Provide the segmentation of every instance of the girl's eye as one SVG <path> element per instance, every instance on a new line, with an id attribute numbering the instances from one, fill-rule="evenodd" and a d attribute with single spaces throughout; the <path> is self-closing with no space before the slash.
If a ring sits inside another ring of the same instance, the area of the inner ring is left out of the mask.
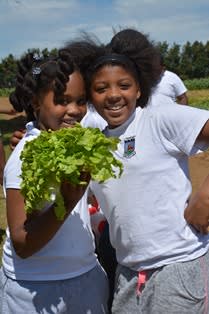
<path id="1" fill-rule="evenodd" d="M 95 91 L 98 93 L 103 93 L 105 91 L 105 87 L 98 87 L 94 89 L 96 90 Z"/>
<path id="2" fill-rule="evenodd" d="M 59 105 L 63 106 L 67 106 L 71 103 L 75 103 L 78 106 L 85 106 L 87 102 L 86 98 L 82 98 L 77 100 L 73 100 L 68 98 L 58 98 L 56 104 Z"/>
<path id="3" fill-rule="evenodd" d="M 79 106 L 85 106 L 87 104 L 87 100 L 84 98 L 79 100 L 78 99 L 77 104 Z"/>
<path id="4" fill-rule="evenodd" d="M 61 104 L 65 106 L 67 106 L 69 104 L 69 100 L 67 99 L 63 99 L 62 103 Z"/>
<path id="5" fill-rule="evenodd" d="M 123 84 L 119 87 L 121 87 L 121 89 L 126 90 L 130 88 L 130 84 Z"/>
<path id="6" fill-rule="evenodd" d="M 56 104 L 58 105 L 67 106 L 70 101 L 66 98 L 62 98 L 60 96 L 57 100 L 56 98 Z"/>

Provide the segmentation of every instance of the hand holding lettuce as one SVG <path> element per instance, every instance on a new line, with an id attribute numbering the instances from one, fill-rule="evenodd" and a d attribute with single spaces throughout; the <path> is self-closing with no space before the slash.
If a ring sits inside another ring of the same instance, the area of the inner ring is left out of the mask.
<path id="1" fill-rule="evenodd" d="M 65 209 L 60 191 L 61 182 L 66 181 L 74 185 L 87 185 L 82 179 L 81 173 L 85 172 L 90 173 L 92 179 L 99 182 L 103 182 L 111 177 L 115 178 L 122 174 L 123 167 L 120 161 L 113 156 L 112 151 L 116 150 L 119 139 L 115 138 L 106 138 L 102 132 L 98 129 L 92 128 L 84 128 L 79 124 L 72 128 L 65 128 L 55 131 L 42 131 L 38 137 L 31 141 L 27 141 L 21 154 L 22 166 L 22 175 L 21 192 L 25 199 L 25 207 L 27 212 L 30 213 L 35 209 L 42 209 L 45 203 L 56 200 L 56 204 L 55 213 L 60 220 L 65 216 Z"/>

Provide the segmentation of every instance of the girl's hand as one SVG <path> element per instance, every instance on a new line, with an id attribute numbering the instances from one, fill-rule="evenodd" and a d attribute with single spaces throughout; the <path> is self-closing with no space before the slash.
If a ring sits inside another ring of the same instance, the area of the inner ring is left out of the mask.
<path id="1" fill-rule="evenodd" d="M 9 108 L 11 109 L 8 109 L 5 113 L 9 115 L 16 115 L 18 112 L 13 108 Z"/>
<path id="2" fill-rule="evenodd" d="M 27 130 L 16 130 L 12 135 L 10 139 L 10 148 L 12 151 L 23 137 L 26 131 Z"/>
<path id="3" fill-rule="evenodd" d="M 203 190 L 205 189 L 200 189 L 190 200 L 187 207 L 186 208 L 184 213 L 184 217 L 188 223 L 192 225 L 196 230 L 204 234 L 208 234 L 209 232 L 209 190 L 205 191 Z"/>
<path id="4" fill-rule="evenodd" d="M 89 173 L 83 172 L 80 177 L 81 180 L 86 182 L 86 184 L 84 185 L 74 185 L 66 181 L 64 182 L 62 182 L 60 190 L 63 197 L 65 206 L 68 213 L 72 211 L 84 194 L 88 186 L 90 179 L 91 178 Z"/>

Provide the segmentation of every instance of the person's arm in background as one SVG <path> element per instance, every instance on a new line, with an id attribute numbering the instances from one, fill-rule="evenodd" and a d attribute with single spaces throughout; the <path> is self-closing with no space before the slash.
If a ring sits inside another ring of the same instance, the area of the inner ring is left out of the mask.
<path id="1" fill-rule="evenodd" d="M 187 105 L 188 105 L 188 98 L 186 92 L 182 94 L 178 96 L 177 95 L 177 100 L 178 104 Z"/>
<path id="2" fill-rule="evenodd" d="M 0 108 L 0 112 L 1 114 L 16 115 L 17 113 L 17 111 L 13 108 Z"/>
<path id="3" fill-rule="evenodd" d="M 5 163 L 5 153 L 3 143 L 1 139 L 1 136 L 0 138 L 0 183 L 2 186 L 3 182 L 3 174 Z"/>
<path id="4" fill-rule="evenodd" d="M 187 88 L 182 80 L 179 76 L 175 74 L 174 78 L 173 76 L 174 81 L 173 81 L 175 93 L 176 99 L 177 104 L 188 105 L 188 101 L 187 90 L 188 92 Z"/>

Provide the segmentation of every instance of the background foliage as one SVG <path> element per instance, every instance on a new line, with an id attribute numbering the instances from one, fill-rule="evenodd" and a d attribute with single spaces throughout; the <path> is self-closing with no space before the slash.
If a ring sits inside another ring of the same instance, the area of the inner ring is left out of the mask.
<path id="1" fill-rule="evenodd" d="M 9 89 L 15 86 L 15 77 L 17 69 L 17 64 L 19 60 L 20 59 L 16 58 L 11 54 L 10 53 L 7 57 L 2 59 L 0 65 L 0 87 L 1 89 L 5 89 L 5 93 L 9 87 Z M 40 49 L 28 49 L 27 52 L 35 52 L 40 56 L 51 56 L 49 55 L 55 56 L 57 53 L 57 49 L 54 49 L 50 51 L 46 48 L 41 51 Z M 8 94 L 3 95 L 1 94 L 0 96 L 5 96 Z"/>
<path id="2" fill-rule="evenodd" d="M 187 42 L 185 45 L 181 46 L 175 43 L 170 47 L 166 41 L 161 43 L 161 42 L 157 43 L 157 48 L 158 46 L 160 52 L 164 59 L 165 64 L 168 69 L 176 73 L 184 80 L 188 79 L 201 78 L 205 78 L 209 77 L 209 40 L 204 45 L 202 42 L 196 41 L 193 43 Z"/>
<path id="3" fill-rule="evenodd" d="M 172 71 L 176 73 L 184 80 L 190 80 L 200 78 L 209 78 L 209 40 L 204 44 L 200 41 L 196 41 L 192 43 L 187 42 L 182 46 L 175 43 L 169 46 L 167 41 L 155 43 L 156 47 L 158 48 L 164 59 L 165 64 L 168 70 Z M 15 58 L 11 53 L 6 58 L 2 59 L 0 65 L 0 88 L 10 88 L 14 87 L 15 83 L 15 75 L 17 67 L 17 63 L 19 59 Z M 50 51 L 46 48 L 42 50 L 34 48 L 35 49 L 28 49 L 27 52 L 35 52 L 42 56 L 57 55 L 57 48 Z M 202 88 L 208 88 L 208 80 L 204 81 L 207 86 Z"/>

